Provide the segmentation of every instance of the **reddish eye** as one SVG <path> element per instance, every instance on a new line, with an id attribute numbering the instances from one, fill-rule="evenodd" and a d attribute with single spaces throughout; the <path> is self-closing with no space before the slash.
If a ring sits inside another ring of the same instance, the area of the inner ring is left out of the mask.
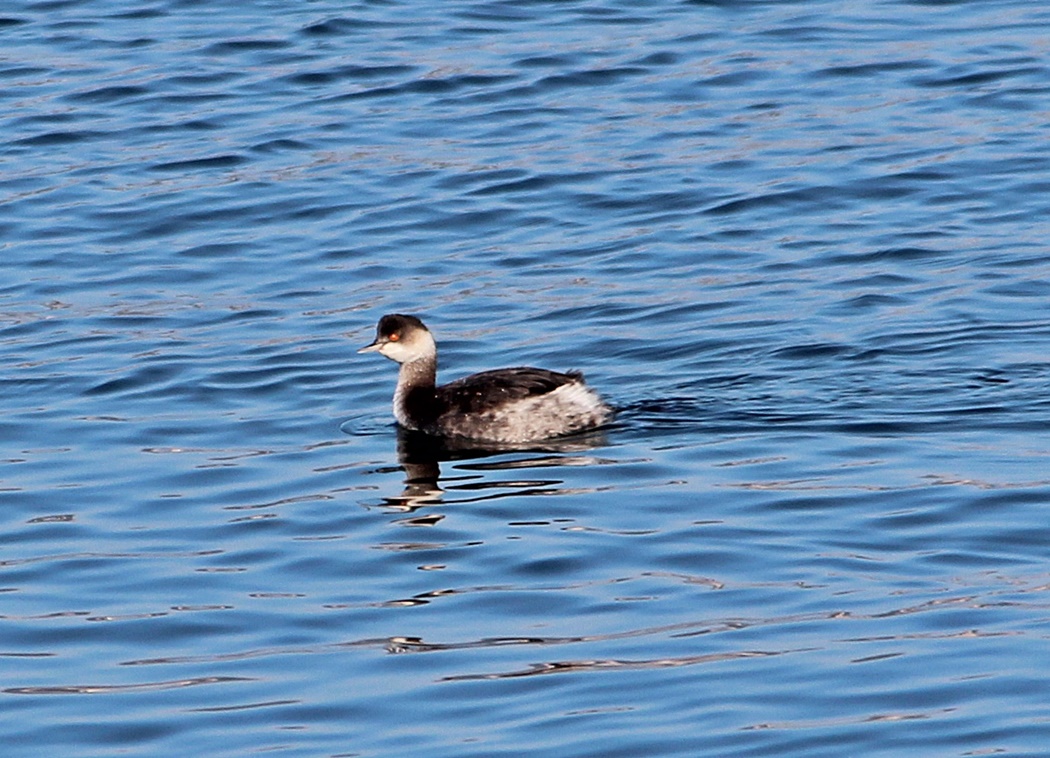
<path id="1" fill-rule="evenodd" d="M 399 341 L 400 337 L 399 333 L 394 333 L 389 336 L 389 341 L 394 342 L 395 342 Z"/>

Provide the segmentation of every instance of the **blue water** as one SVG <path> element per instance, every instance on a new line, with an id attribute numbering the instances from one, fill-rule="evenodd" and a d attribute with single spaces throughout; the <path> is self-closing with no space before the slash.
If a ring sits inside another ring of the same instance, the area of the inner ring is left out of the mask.
<path id="1" fill-rule="evenodd" d="M 1050 11 L 1035 2 L 475 2 L 11 1 L 0 11 L 0 714 L 4 755 L 615 756 L 1038 756 L 1050 745 L 1050 76 Z M 581 369 L 620 414 L 599 434 L 493 455 L 418 448 L 399 438 L 389 413 L 394 364 L 355 352 L 387 311 L 420 313 L 438 336 L 445 379 L 507 364 Z"/>

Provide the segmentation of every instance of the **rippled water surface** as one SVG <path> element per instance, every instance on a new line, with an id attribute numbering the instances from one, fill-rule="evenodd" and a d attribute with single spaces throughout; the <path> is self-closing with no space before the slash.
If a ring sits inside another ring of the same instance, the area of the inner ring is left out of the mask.
<path id="1" fill-rule="evenodd" d="M 1039 2 L 351 2 L 10 1 L 0 11 L 0 516 L 0 739 L 6 755 L 207 755 L 912 756 L 1044 755 L 1050 740 L 1050 75 L 1050 12 Z M 514 451 L 441 451 L 398 436 L 389 413 L 395 366 L 357 353 L 384 312 L 421 313 L 439 338 L 445 378 L 505 364 L 580 369 L 619 411 L 615 424 L 597 433 Z"/>

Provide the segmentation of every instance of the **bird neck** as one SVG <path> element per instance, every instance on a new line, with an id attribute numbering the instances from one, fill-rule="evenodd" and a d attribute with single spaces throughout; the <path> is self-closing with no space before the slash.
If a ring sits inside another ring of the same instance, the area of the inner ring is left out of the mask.
<path id="1" fill-rule="evenodd" d="M 393 405 L 394 415 L 400 424 L 409 429 L 419 429 L 428 422 L 429 417 L 433 412 L 433 405 L 435 394 L 437 362 L 435 356 L 426 356 L 400 365 L 397 387 L 394 396 Z"/>
<path id="2" fill-rule="evenodd" d="M 425 356 L 401 364 L 399 369 L 398 384 L 399 389 L 404 388 L 433 388 L 436 383 L 436 373 L 437 367 L 436 356 Z"/>

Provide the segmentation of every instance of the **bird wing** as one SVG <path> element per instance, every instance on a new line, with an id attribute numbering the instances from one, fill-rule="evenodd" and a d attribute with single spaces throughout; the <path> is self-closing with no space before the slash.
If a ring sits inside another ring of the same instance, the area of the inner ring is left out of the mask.
<path id="1" fill-rule="evenodd" d="M 487 371 L 463 378 L 438 388 L 439 398 L 450 410 L 469 413 L 483 412 L 508 402 L 544 395 L 564 385 L 582 381 L 582 375 L 577 372 L 561 373 L 529 367 L 517 367 Z"/>

